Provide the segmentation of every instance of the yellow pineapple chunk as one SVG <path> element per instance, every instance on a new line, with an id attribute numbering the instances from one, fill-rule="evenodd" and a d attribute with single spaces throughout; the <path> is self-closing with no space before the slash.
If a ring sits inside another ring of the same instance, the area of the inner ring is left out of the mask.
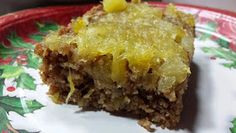
<path id="1" fill-rule="evenodd" d="M 69 83 L 70 91 L 66 99 L 66 103 L 68 103 L 70 98 L 73 94 L 75 90 L 75 88 L 74 84 L 72 80 L 72 76 L 70 71 L 69 70 L 69 74 L 67 78 L 67 79 Z"/>
<path id="2" fill-rule="evenodd" d="M 127 4 L 126 0 L 104 0 L 103 3 L 103 8 L 105 11 L 110 13 L 111 12 L 117 12 L 125 10 L 127 6 Z"/>
<path id="3" fill-rule="evenodd" d="M 141 3 L 141 0 L 131 0 L 132 3 Z"/>
<path id="4" fill-rule="evenodd" d="M 112 64 L 112 69 L 111 78 L 112 80 L 121 84 L 123 84 L 126 74 L 126 62 L 125 60 L 117 59 L 115 60 L 117 61 L 113 61 Z"/>
<path id="5" fill-rule="evenodd" d="M 78 32 L 81 28 L 85 26 L 85 23 L 83 19 L 79 17 L 75 20 L 73 21 L 72 22 L 72 28 L 75 33 L 79 33 Z"/>

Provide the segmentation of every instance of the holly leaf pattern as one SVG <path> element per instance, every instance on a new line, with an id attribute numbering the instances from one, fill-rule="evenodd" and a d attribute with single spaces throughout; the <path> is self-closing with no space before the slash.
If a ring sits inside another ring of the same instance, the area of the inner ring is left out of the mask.
<path id="1" fill-rule="evenodd" d="M 18 129 L 14 129 L 10 123 L 10 120 L 8 118 L 7 113 L 4 108 L 3 109 L 0 105 L 0 132 L 4 132 L 5 133 L 5 132 L 9 133 L 13 133 L 13 130 L 18 132 L 21 133 L 40 133 L 38 132 L 29 132 L 26 130 Z"/>
<path id="2" fill-rule="evenodd" d="M 212 47 L 203 47 L 202 50 L 206 53 L 207 53 L 216 57 L 220 57 L 219 58 L 234 62 L 236 62 L 236 53 L 228 49 L 226 49 L 219 47 L 218 48 Z"/>
<path id="3" fill-rule="evenodd" d="M 22 48 L 33 49 L 34 47 L 34 45 L 33 44 L 24 42 L 22 38 L 18 36 L 14 31 L 8 38 L 8 39 L 13 47 L 18 48 Z"/>
<path id="4" fill-rule="evenodd" d="M 36 84 L 34 83 L 35 79 L 33 77 L 26 73 L 22 73 L 16 81 L 17 83 L 17 87 L 19 87 L 23 89 L 34 90 L 36 90 Z"/>
<path id="5" fill-rule="evenodd" d="M 8 130 L 7 125 L 9 123 L 9 119 L 8 119 L 6 111 L 0 106 L 0 131 L 3 131 Z"/>
<path id="6" fill-rule="evenodd" d="M 229 48 L 229 42 L 224 39 L 220 38 L 216 40 L 216 43 L 220 46 L 224 48 Z"/>
<path id="7" fill-rule="evenodd" d="M 233 51 L 232 48 L 230 48 L 231 45 L 229 41 L 221 37 L 221 38 L 211 35 L 213 34 L 197 32 L 197 38 L 202 41 L 207 40 L 211 40 L 215 41 L 218 45 L 220 47 L 204 47 L 202 48 L 203 52 L 204 52 L 214 57 L 218 57 L 218 58 L 226 60 L 228 62 L 222 63 L 221 63 L 224 67 L 232 69 L 230 68 L 232 68 L 236 69 L 236 52 Z M 210 31 L 215 33 L 216 32 L 220 32 L 216 30 L 219 27 L 217 22 L 213 21 L 209 21 L 205 24 L 204 29 L 205 30 Z"/>
<path id="8" fill-rule="evenodd" d="M 228 68 L 236 68 L 236 52 L 233 52 L 232 50 L 220 47 L 203 47 L 202 50 L 206 53 L 210 54 L 211 56 L 216 57 L 227 60 L 228 61 L 230 62 L 227 63 L 222 63 L 222 65 Z"/>
<path id="9" fill-rule="evenodd" d="M 4 95 L 3 94 L 4 81 L 4 79 L 0 78 L 0 96 Z"/>
<path id="10" fill-rule="evenodd" d="M 30 38 L 37 42 L 41 42 L 42 41 L 44 36 L 50 31 L 54 31 L 58 29 L 59 26 L 55 23 L 36 23 L 37 27 L 39 32 L 30 36 Z"/>
<path id="11" fill-rule="evenodd" d="M 198 37 L 199 40 L 204 41 L 210 38 L 212 35 L 207 33 L 200 33 L 200 35 Z"/>
<path id="12" fill-rule="evenodd" d="M 216 31 L 217 25 L 217 23 L 213 21 L 211 21 L 206 24 L 208 30 L 211 31 Z"/>
<path id="13" fill-rule="evenodd" d="M 27 67 L 34 68 L 34 69 L 38 69 L 39 65 L 41 61 L 39 57 L 37 57 L 33 52 L 29 52 L 27 53 L 28 61 Z"/>
<path id="14" fill-rule="evenodd" d="M 20 133 L 40 133 L 38 132 L 29 132 L 26 130 L 16 130 Z"/>
<path id="15" fill-rule="evenodd" d="M 9 47 L 7 47 L 2 44 L 0 44 L 0 57 L 4 59 L 8 58 L 9 57 L 13 57 L 13 58 L 17 56 L 20 52 L 20 51 L 14 49 Z"/>
<path id="16" fill-rule="evenodd" d="M 232 62 L 234 63 L 222 63 L 222 65 L 228 68 L 235 68 L 236 70 L 236 62 Z"/>
<path id="17" fill-rule="evenodd" d="M 24 116 L 24 114 L 31 113 L 35 112 L 34 111 L 39 109 L 43 107 L 43 105 L 37 101 L 35 100 L 25 100 L 21 98 L 16 97 L 2 96 L 0 98 L 0 105 L 5 111 L 9 113 L 11 111 L 13 111 L 17 113 L 22 116 Z"/>
<path id="18" fill-rule="evenodd" d="M 0 57 L 1 61 L 9 65 L 4 65 L 0 66 L 0 132 L 6 132 L 11 133 L 15 132 L 24 133 L 39 133 L 37 132 L 28 132 L 27 130 L 19 129 L 14 129 L 11 125 L 8 119 L 8 113 L 12 111 L 17 113 L 22 116 L 28 113 L 32 113 L 37 110 L 44 106 L 36 100 L 27 100 L 17 97 L 3 96 L 4 80 L 10 78 L 15 78 L 14 82 L 17 82 L 16 86 L 22 88 L 22 89 L 35 90 L 36 88 L 35 80 L 32 76 L 25 72 L 23 68 L 26 67 L 36 69 L 38 69 L 41 60 L 33 53 L 34 45 L 30 43 L 24 41 L 23 37 L 18 36 L 16 32 L 11 33 L 7 38 L 11 44 L 8 46 L 4 44 L 0 44 Z M 54 23 L 37 23 L 38 33 L 30 35 L 30 38 L 35 41 L 38 42 L 42 41 L 43 37 L 50 31 L 57 30 L 59 26 Z M 12 64 L 18 64 L 16 66 Z"/>
<path id="19" fill-rule="evenodd" d="M 236 133 L 236 117 L 232 122 L 233 126 L 234 127 L 230 128 L 231 133 Z"/>
<path id="20" fill-rule="evenodd" d="M 207 22 L 204 27 L 205 30 L 215 32 L 218 24 L 216 22 L 212 21 L 208 22 Z M 203 32 L 199 33 L 199 35 L 197 37 L 199 40 L 204 41 L 212 37 L 212 34 L 207 33 Z"/>
<path id="21" fill-rule="evenodd" d="M 16 78 L 24 71 L 22 67 L 18 66 L 6 65 L 2 65 L 4 66 L 0 66 L 0 71 L 2 68 L 3 71 L 0 77 L 1 78 Z"/>
<path id="22" fill-rule="evenodd" d="M 54 23 L 47 22 L 45 23 L 36 23 L 38 28 L 39 32 L 44 33 L 48 33 L 50 31 L 54 31 L 58 29 L 58 25 Z"/>
<path id="23" fill-rule="evenodd" d="M 41 42 L 43 40 L 43 36 L 45 35 L 38 33 L 31 35 L 30 38 L 35 41 L 37 42 Z"/>

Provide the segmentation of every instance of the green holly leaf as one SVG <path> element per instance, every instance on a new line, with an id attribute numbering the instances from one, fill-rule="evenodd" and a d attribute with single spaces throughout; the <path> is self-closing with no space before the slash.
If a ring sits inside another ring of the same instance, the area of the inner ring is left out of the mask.
<path id="1" fill-rule="evenodd" d="M 55 23 L 51 23 L 47 22 L 48 23 L 36 23 L 39 33 L 34 34 L 30 36 L 30 38 L 37 42 L 41 42 L 42 41 L 44 36 L 50 31 L 54 31 L 58 29 L 59 26 Z"/>
<path id="2" fill-rule="evenodd" d="M 4 79 L 2 78 L 0 78 L 0 96 L 4 95 L 3 94 L 4 81 Z"/>
<path id="3" fill-rule="evenodd" d="M 40 133 L 38 132 L 29 132 L 26 130 L 18 129 L 17 131 L 20 133 Z"/>
<path id="4" fill-rule="evenodd" d="M 13 49 L 14 48 L 7 47 L 2 44 L 0 44 L 0 57 L 4 59 L 8 57 L 12 57 L 15 58 L 21 51 Z"/>
<path id="5" fill-rule="evenodd" d="M 24 114 L 32 113 L 36 110 L 40 109 L 44 106 L 42 104 L 35 100 L 27 100 L 20 98 L 16 97 L 2 96 L 0 98 L 0 105 L 5 111 L 9 113 L 11 111 L 15 112 L 22 116 L 24 116 Z"/>
<path id="6" fill-rule="evenodd" d="M 232 122 L 233 126 L 234 127 L 230 128 L 231 133 L 236 133 L 236 118 L 235 117 L 233 121 Z"/>
<path id="7" fill-rule="evenodd" d="M 0 106 L 0 131 L 7 130 L 8 130 L 7 125 L 9 123 L 9 119 L 8 119 L 6 111 Z"/>
<path id="8" fill-rule="evenodd" d="M 4 66 L 0 66 L 0 71 L 2 68 L 3 72 L 1 75 L 0 78 L 16 78 L 24 71 L 22 67 L 18 66 L 6 65 L 2 65 Z"/>
<path id="9" fill-rule="evenodd" d="M 235 62 L 236 62 L 236 53 L 228 49 L 221 48 L 219 47 L 220 48 L 210 47 L 203 47 L 202 49 L 204 52 L 209 54 L 215 57 L 216 57 L 230 61 Z"/>
<path id="10" fill-rule="evenodd" d="M 11 33 L 9 37 L 8 38 L 8 39 L 13 47 L 18 48 L 22 48 L 33 49 L 34 47 L 34 45 L 33 44 L 24 42 L 22 38 L 18 36 L 14 31 L 13 33 Z"/>
<path id="11" fill-rule="evenodd" d="M 226 67 L 232 69 L 230 68 L 235 68 L 236 70 L 236 62 L 232 62 L 234 63 L 223 63 L 222 65 Z"/>
<path id="12" fill-rule="evenodd" d="M 58 29 L 58 25 L 54 23 L 50 23 L 49 22 L 45 23 L 36 23 L 38 28 L 39 32 L 44 33 L 48 33 L 50 31 L 54 31 Z"/>
<path id="13" fill-rule="evenodd" d="M 34 68 L 34 69 L 38 69 L 39 65 L 41 61 L 39 57 L 35 55 L 32 51 L 30 51 L 27 53 L 28 61 L 27 67 Z"/>
<path id="14" fill-rule="evenodd" d="M 212 35 L 207 33 L 201 33 L 197 38 L 202 41 L 204 41 L 210 38 L 211 38 Z"/>
<path id="15" fill-rule="evenodd" d="M 35 55 L 33 56 L 32 57 L 28 59 L 28 62 L 27 67 L 31 68 L 38 69 L 41 61 L 41 59 L 37 57 Z"/>
<path id="16" fill-rule="evenodd" d="M 217 40 L 216 39 L 216 43 L 220 46 L 228 49 L 229 47 L 229 42 L 224 39 L 220 38 Z"/>
<path id="17" fill-rule="evenodd" d="M 216 31 L 217 25 L 217 23 L 213 22 L 208 22 L 206 25 L 206 29 L 209 31 Z M 197 36 L 198 39 L 202 41 L 204 41 L 212 37 L 212 34 L 204 33 L 199 33 L 201 34 Z"/>
<path id="18" fill-rule="evenodd" d="M 7 113 L 4 108 L 3 109 L 0 105 L 0 132 L 5 131 L 9 133 L 13 133 L 9 128 L 9 127 L 13 128 L 10 123 L 10 120 L 8 118 Z M 40 133 L 38 132 L 29 132 L 26 130 L 18 129 L 15 131 L 18 131 L 20 133 Z"/>
<path id="19" fill-rule="evenodd" d="M 36 84 L 34 83 L 35 79 L 33 77 L 26 73 L 22 73 L 19 77 L 20 78 L 16 79 L 17 85 L 17 87 L 19 87 L 23 89 L 34 90 L 36 89 Z"/>
<path id="20" fill-rule="evenodd" d="M 217 25 L 217 23 L 212 21 L 210 22 L 208 22 L 207 25 L 208 30 L 212 31 L 216 31 Z"/>
<path id="21" fill-rule="evenodd" d="M 228 63 L 223 63 L 222 65 L 228 68 L 236 68 L 236 52 L 233 52 L 232 50 L 220 47 L 216 48 L 217 47 L 203 47 L 202 50 L 206 53 L 210 54 L 212 56 L 227 60 L 227 61 L 231 61 Z"/>
<path id="22" fill-rule="evenodd" d="M 37 42 L 41 42 L 43 40 L 43 36 L 45 35 L 39 34 L 32 34 L 34 35 L 30 35 L 30 38 L 35 41 Z"/>

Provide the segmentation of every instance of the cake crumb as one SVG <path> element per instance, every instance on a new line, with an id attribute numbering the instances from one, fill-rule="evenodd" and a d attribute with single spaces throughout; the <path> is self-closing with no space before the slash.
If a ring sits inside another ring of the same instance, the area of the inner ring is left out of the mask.
<path id="1" fill-rule="evenodd" d="M 155 130 L 155 129 L 151 127 L 152 123 L 153 122 L 151 122 L 146 118 L 140 120 L 139 119 L 138 124 L 146 129 L 150 132 L 154 132 Z"/>

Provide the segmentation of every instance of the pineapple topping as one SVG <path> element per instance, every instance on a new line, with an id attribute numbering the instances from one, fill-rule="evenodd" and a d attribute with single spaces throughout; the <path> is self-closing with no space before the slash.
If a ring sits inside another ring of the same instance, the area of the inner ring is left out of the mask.
<path id="1" fill-rule="evenodd" d="M 158 90 L 162 92 L 169 93 L 171 88 L 185 80 L 190 72 L 189 65 L 189 54 L 192 54 L 193 50 L 193 36 L 189 35 L 186 30 L 184 30 L 182 26 L 175 25 L 163 18 L 164 10 L 144 4 L 128 3 L 124 0 L 104 0 L 103 3 L 104 9 L 106 13 L 100 16 L 94 21 L 90 22 L 85 26 L 83 21 L 87 16 L 77 18 L 76 20 L 72 22 L 72 28 L 75 33 L 71 32 L 66 34 L 60 35 L 56 32 L 49 34 L 43 42 L 52 50 L 58 51 L 59 53 L 63 53 L 63 47 L 72 44 L 76 44 L 77 48 L 74 49 L 74 53 L 72 57 L 75 62 L 81 61 L 92 60 L 101 55 L 112 55 L 111 75 L 111 79 L 118 84 L 122 85 L 126 81 L 127 73 L 127 66 L 134 75 L 134 78 L 139 78 L 144 76 L 151 71 L 151 78 L 160 81 L 156 83 L 158 86 Z M 193 17 L 177 11 L 173 5 L 171 5 L 165 10 L 169 16 L 180 16 L 184 18 L 182 21 L 193 26 L 194 22 Z M 73 93 L 74 88 L 69 74 L 68 79 Z"/>

